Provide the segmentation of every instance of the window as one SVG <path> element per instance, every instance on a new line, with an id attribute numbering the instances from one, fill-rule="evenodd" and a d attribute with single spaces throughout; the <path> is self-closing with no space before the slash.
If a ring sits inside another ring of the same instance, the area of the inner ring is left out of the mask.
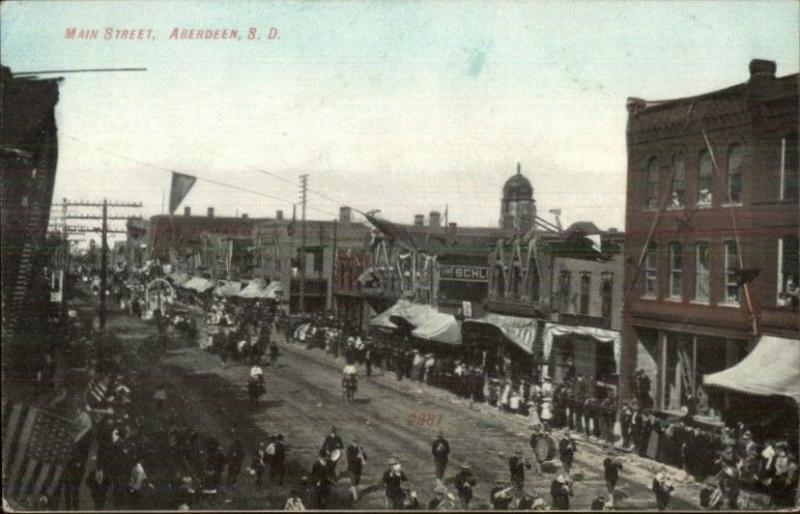
<path id="1" fill-rule="evenodd" d="M 685 204 L 685 165 L 683 155 L 676 155 L 673 161 L 673 176 L 671 188 L 670 207 L 683 207 Z"/>
<path id="2" fill-rule="evenodd" d="M 613 273 L 609 272 L 603 272 L 601 275 L 601 288 L 600 292 L 601 296 L 601 316 L 607 320 L 611 319 L 612 307 L 613 281 Z"/>
<path id="3" fill-rule="evenodd" d="M 795 133 L 782 139 L 781 144 L 780 177 L 780 200 L 798 200 L 798 158 L 798 134 Z"/>
<path id="4" fill-rule="evenodd" d="M 647 168 L 647 187 L 645 203 L 645 208 L 657 208 L 658 204 L 658 166 L 656 158 L 652 158 L 649 162 Z"/>
<path id="5" fill-rule="evenodd" d="M 739 258 L 737 245 L 735 241 L 727 241 L 724 243 L 725 257 L 725 285 L 723 302 L 729 304 L 739 304 L 739 287 L 738 282 Z"/>
<path id="6" fill-rule="evenodd" d="M 567 270 L 561 270 L 559 278 L 559 291 L 561 311 L 566 313 L 569 309 L 569 304 L 571 289 L 571 272 Z"/>
<path id="7" fill-rule="evenodd" d="M 670 298 L 681 298 L 683 294 L 682 281 L 682 247 L 680 243 L 676 242 L 672 242 L 669 246 L 669 259 L 670 275 L 669 294 Z"/>
<path id="8" fill-rule="evenodd" d="M 591 273 L 587 272 L 581 272 L 580 295 L 580 307 L 579 305 L 581 315 L 588 315 L 589 313 L 590 294 L 591 278 Z"/>
<path id="9" fill-rule="evenodd" d="M 645 276 L 645 295 L 655 297 L 657 294 L 657 248 L 655 244 L 651 243 L 646 252 L 644 272 Z"/>
<path id="10" fill-rule="evenodd" d="M 709 152 L 705 150 L 700 154 L 699 163 L 699 168 L 697 184 L 697 204 L 703 206 L 710 206 L 712 202 L 712 160 Z"/>
<path id="11" fill-rule="evenodd" d="M 739 204 L 742 200 L 742 178 L 744 154 L 744 146 L 737 144 L 731 147 L 728 154 L 728 181 L 727 185 L 728 191 L 728 201 Z"/>
<path id="12" fill-rule="evenodd" d="M 709 299 L 709 266 L 710 262 L 709 245 L 707 242 L 699 242 L 695 244 L 695 276 L 694 285 L 695 283 L 694 300 L 701 302 L 707 302 Z"/>
<path id="13" fill-rule="evenodd" d="M 798 281 L 800 278 L 800 256 L 798 238 L 797 236 L 784 238 L 778 240 L 778 297 L 777 305 L 781 306 L 788 306 L 797 311 L 800 306 L 800 285 Z"/>

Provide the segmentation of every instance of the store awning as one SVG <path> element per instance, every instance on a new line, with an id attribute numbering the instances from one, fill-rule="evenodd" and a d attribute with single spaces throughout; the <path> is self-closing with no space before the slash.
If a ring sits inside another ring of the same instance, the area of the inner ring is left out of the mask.
<path id="1" fill-rule="evenodd" d="M 189 281 L 191 277 L 187 273 L 181 272 L 173 272 L 166 277 L 176 286 L 180 286 L 184 284 Z"/>
<path id="2" fill-rule="evenodd" d="M 407 300 L 401 300 L 382 313 L 372 318 L 369 326 L 391 329 L 396 329 L 402 326 L 406 326 L 410 329 L 413 336 L 432 341 L 450 344 L 461 344 L 461 330 L 460 323 L 452 315 L 440 312 L 433 306 L 413 303 Z"/>
<path id="3" fill-rule="evenodd" d="M 704 376 L 702 381 L 706 385 L 715 386 L 756 395 L 773 395 L 788 396 L 800 403 L 800 340 L 764 335 L 759 340 L 756 346 L 744 359 L 734 366 L 725 370 Z"/>
<path id="4" fill-rule="evenodd" d="M 533 354 L 533 351 L 536 334 L 537 323 L 535 319 L 516 317 L 490 313 L 481 318 L 464 320 L 466 329 L 470 324 L 480 324 L 495 326 L 506 338 L 528 354 Z"/>
<path id="5" fill-rule="evenodd" d="M 214 291 L 214 295 L 223 297 L 234 296 L 238 294 L 242 288 L 242 283 L 238 281 L 219 281 Z"/>
<path id="6" fill-rule="evenodd" d="M 216 285 L 213 281 L 200 277 L 193 277 L 181 286 L 186 289 L 190 289 L 200 293 L 204 292 L 214 287 Z"/>
<path id="7" fill-rule="evenodd" d="M 609 343 L 613 343 L 613 350 L 617 373 L 620 373 L 621 355 L 621 335 L 619 331 L 603 329 L 592 327 L 563 325 L 547 323 L 544 330 L 543 337 L 543 357 L 546 363 L 549 359 L 554 337 L 568 335 L 572 334 L 577 335 L 589 336 L 599 341 Z"/>

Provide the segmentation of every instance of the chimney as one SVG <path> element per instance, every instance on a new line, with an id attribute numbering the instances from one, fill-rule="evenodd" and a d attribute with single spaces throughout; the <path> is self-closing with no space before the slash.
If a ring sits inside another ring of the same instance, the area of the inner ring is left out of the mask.
<path id="1" fill-rule="evenodd" d="M 213 218 L 214 216 L 214 207 L 208 207 L 207 211 L 207 215 L 209 218 Z"/>
<path id="2" fill-rule="evenodd" d="M 441 226 L 441 215 L 439 211 L 430 211 L 429 218 L 429 226 L 431 227 L 435 227 L 437 228 Z"/>
<path id="3" fill-rule="evenodd" d="M 416 227 L 423 227 L 424 225 L 424 215 L 422 214 L 415 214 L 414 217 L 414 221 L 413 225 Z"/>
<path id="4" fill-rule="evenodd" d="M 752 59 L 749 65 L 750 77 L 751 82 L 752 80 L 762 78 L 769 78 L 774 79 L 776 71 L 776 63 L 772 61 L 760 59 Z"/>
<path id="5" fill-rule="evenodd" d="M 241 217 L 244 219 L 247 219 L 248 218 L 248 214 L 246 213 L 242 213 Z"/>
<path id="6" fill-rule="evenodd" d="M 284 215 L 283 210 L 277 210 L 275 216 L 276 220 L 281 221 L 284 219 Z"/>
<path id="7" fill-rule="evenodd" d="M 191 207 L 189 206 L 185 206 L 184 209 L 184 216 L 191 216 Z"/>
<path id="8" fill-rule="evenodd" d="M 454 242 L 457 229 L 457 223 L 455 222 L 449 222 L 447 232 L 448 238 L 451 244 Z"/>
<path id="9" fill-rule="evenodd" d="M 351 207 L 347 206 L 341 206 L 339 214 L 339 222 L 344 224 L 351 223 Z"/>

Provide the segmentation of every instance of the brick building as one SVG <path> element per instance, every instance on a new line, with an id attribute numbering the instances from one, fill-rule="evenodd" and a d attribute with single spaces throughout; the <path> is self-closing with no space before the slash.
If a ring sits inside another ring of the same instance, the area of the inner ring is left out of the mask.
<path id="1" fill-rule="evenodd" d="M 628 154 L 625 257 L 626 265 L 622 363 L 622 397 L 635 396 L 633 373 L 642 369 L 651 380 L 650 399 L 657 410 L 673 412 L 686 405 L 689 397 L 707 398 L 720 411 L 731 405 L 729 395 L 713 387 L 702 387 L 704 377 L 738 366 L 742 373 L 758 376 L 768 389 L 771 374 L 780 374 L 787 370 L 749 369 L 746 357 L 764 335 L 790 342 L 775 348 L 775 361 L 779 367 L 782 359 L 795 360 L 800 349 L 796 283 L 799 274 L 798 245 L 798 74 L 777 78 L 775 62 L 752 60 L 748 82 L 692 97 L 661 101 L 628 98 L 627 146 Z"/>

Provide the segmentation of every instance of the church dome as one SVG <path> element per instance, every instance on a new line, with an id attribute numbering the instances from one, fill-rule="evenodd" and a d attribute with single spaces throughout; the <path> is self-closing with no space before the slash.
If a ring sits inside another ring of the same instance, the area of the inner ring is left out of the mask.
<path id="1" fill-rule="evenodd" d="M 503 188 L 503 198 L 524 199 L 531 199 L 533 195 L 533 189 L 529 180 L 521 174 L 520 166 L 518 163 L 517 173 L 507 180 Z"/>

